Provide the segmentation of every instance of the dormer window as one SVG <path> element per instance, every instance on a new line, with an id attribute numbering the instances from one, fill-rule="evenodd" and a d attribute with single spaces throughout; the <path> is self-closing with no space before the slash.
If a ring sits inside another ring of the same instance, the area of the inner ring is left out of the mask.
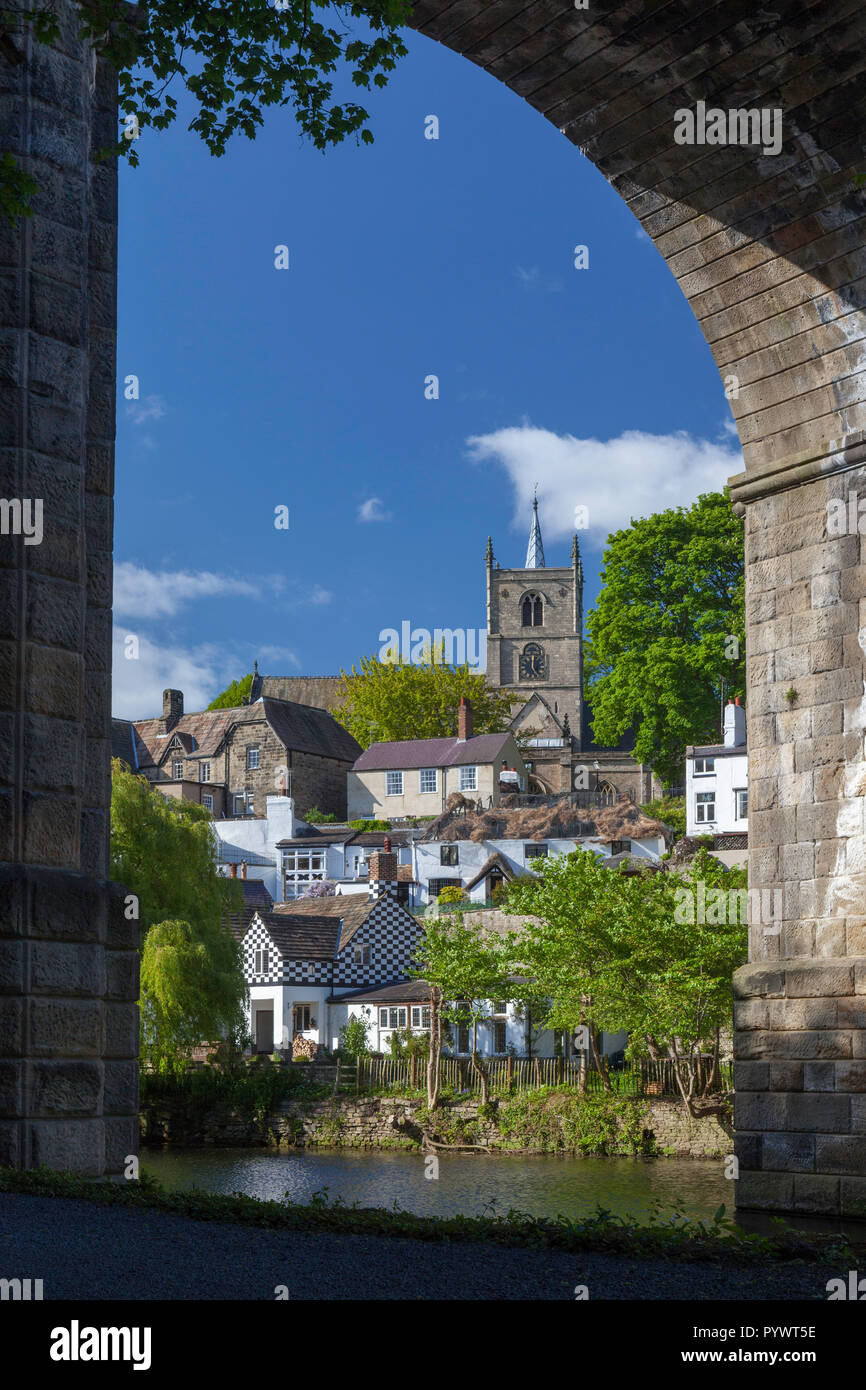
<path id="1" fill-rule="evenodd" d="M 521 608 L 521 619 L 523 627 L 543 626 L 543 605 L 541 595 L 530 593 L 523 598 Z"/>

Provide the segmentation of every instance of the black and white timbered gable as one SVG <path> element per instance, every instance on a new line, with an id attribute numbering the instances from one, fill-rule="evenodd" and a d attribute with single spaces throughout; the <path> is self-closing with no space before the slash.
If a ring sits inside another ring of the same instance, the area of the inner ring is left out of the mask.
<path id="1" fill-rule="evenodd" d="M 423 928 L 391 894 L 384 894 L 373 901 L 362 895 L 346 895 L 332 898 L 301 900 L 278 906 L 273 911 L 257 910 L 251 914 L 248 927 L 240 932 L 246 985 L 318 985 L 334 989 L 363 987 L 405 976 L 414 962 Z"/>

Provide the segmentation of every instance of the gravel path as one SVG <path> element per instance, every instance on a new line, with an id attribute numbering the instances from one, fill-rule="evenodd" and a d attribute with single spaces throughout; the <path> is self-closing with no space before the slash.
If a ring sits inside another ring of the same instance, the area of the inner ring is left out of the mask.
<path id="1" fill-rule="evenodd" d="M 576 1284 L 586 1284 L 590 1299 L 665 1299 L 669 1300 L 826 1298 L 826 1280 L 845 1271 L 795 1264 L 754 1268 L 637 1260 L 599 1254 L 507 1249 L 479 1243 L 436 1244 L 403 1238 L 284 1232 L 256 1229 L 233 1223 L 202 1222 L 162 1212 L 107 1207 L 71 1199 L 0 1194 L 0 1277 L 43 1278 L 45 1299 L 273 1299 L 276 1286 L 286 1285 L 292 1299 L 446 1299 L 572 1300 Z"/>

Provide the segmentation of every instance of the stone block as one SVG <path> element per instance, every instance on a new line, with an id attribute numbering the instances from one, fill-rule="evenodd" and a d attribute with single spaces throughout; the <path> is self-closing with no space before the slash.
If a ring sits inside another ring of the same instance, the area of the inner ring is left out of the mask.
<path id="1" fill-rule="evenodd" d="M 102 947 L 86 944 L 69 945 L 55 942 L 37 941 L 31 945 L 31 991 L 36 994 L 51 995 L 104 997 L 106 970 Z"/>
<path id="2" fill-rule="evenodd" d="M 824 1134 L 847 1134 L 850 1130 L 850 1105 L 848 1096 L 821 1092 L 789 1094 L 787 1113 L 790 1130 Z M 818 1162 L 819 1171 L 822 1165 Z"/>
<path id="3" fill-rule="evenodd" d="M 789 1211 L 793 1209 L 794 1199 L 794 1174 L 765 1171 L 755 1172 L 741 1170 L 740 1176 L 735 1185 L 737 1207 L 743 1209 L 781 1211 Z"/>
<path id="4" fill-rule="evenodd" d="M 840 1211 L 840 1179 L 835 1176 L 815 1173 L 810 1175 L 795 1175 L 793 1179 L 794 1188 L 792 1206 L 788 1210 L 819 1215 L 838 1215 Z"/>
<path id="5" fill-rule="evenodd" d="M 84 1060 L 72 1061 L 53 1061 L 45 1060 L 28 1063 L 30 1097 L 29 1112 L 32 1117 L 55 1116 L 95 1116 L 101 1114 L 102 1094 L 102 1063 L 95 1061 Z"/>
<path id="6" fill-rule="evenodd" d="M 848 1134 L 819 1135 L 816 1140 L 815 1160 L 817 1173 L 840 1174 L 860 1175 L 866 1170 L 866 1137 Z"/>
<path id="7" fill-rule="evenodd" d="M 29 1125 L 32 1166 L 45 1166 L 56 1170 L 73 1172 L 88 1176 L 99 1177 L 104 1170 L 105 1139 L 103 1121 L 99 1119 L 57 1120 L 32 1120 Z"/>
<path id="8" fill-rule="evenodd" d="M 35 1057 L 63 1056 L 96 1058 L 101 1056 L 104 1030 L 103 1017 L 103 1004 L 97 1000 L 75 1000 L 37 997 L 30 1000 L 29 1017 L 30 1052 Z"/>
<path id="9" fill-rule="evenodd" d="M 833 1092 L 836 1088 L 836 1066 L 845 1064 L 829 1062 L 804 1063 L 804 1082 L 803 1089 L 810 1091 Z"/>
<path id="10" fill-rule="evenodd" d="M 764 1171 L 799 1172 L 813 1172 L 815 1168 L 815 1135 L 797 1133 L 789 1134 L 771 1133 L 764 1135 L 762 1155 L 762 1167 Z"/>

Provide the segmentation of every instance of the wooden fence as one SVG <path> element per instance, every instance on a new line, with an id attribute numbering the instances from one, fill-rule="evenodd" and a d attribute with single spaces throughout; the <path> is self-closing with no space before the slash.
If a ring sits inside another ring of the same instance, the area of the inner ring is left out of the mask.
<path id="1" fill-rule="evenodd" d="M 580 1082 L 580 1064 L 576 1058 L 493 1058 L 486 1062 L 490 1092 L 520 1092 L 546 1086 L 578 1086 Z M 354 1080 L 355 1091 L 422 1089 L 426 1087 L 427 1062 L 425 1058 L 414 1057 L 406 1059 L 370 1058 L 359 1060 L 354 1067 L 343 1063 L 341 1068 L 343 1084 L 349 1088 Z M 617 1093 L 641 1095 L 679 1095 L 672 1062 L 640 1061 L 609 1071 L 610 1087 Z M 469 1058 L 442 1056 L 439 1065 L 439 1084 L 456 1092 L 481 1092 L 481 1079 Z M 601 1093 L 606 1089 L 600 1072 L 591 1069 L 586 1072 L 586 1088 L 589 1093 Z M 732 1065 L 720 1066 L 723 1090 L 733 1090 Z"/>

